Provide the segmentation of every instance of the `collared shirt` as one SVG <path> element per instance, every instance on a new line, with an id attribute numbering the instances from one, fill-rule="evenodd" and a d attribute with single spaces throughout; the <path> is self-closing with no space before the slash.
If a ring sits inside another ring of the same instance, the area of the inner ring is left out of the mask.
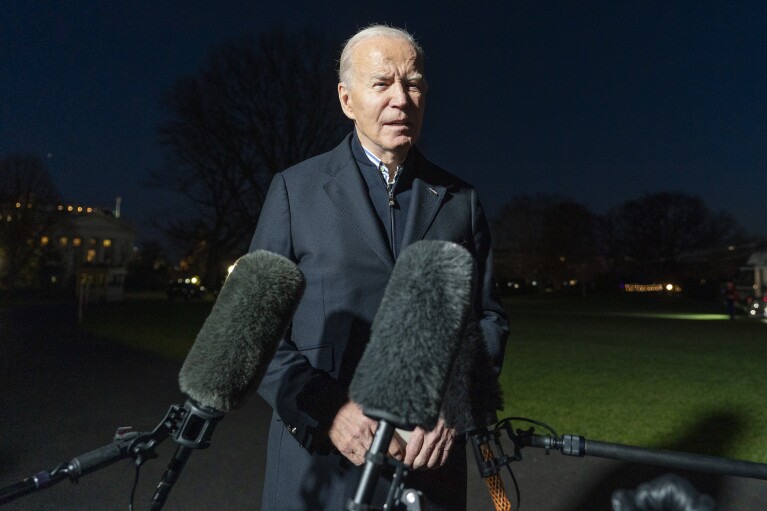
<path id="1" fill-rule="evenodd" d="M 403 169 L 403 165 L 398 165 L 396 169 L 395 174 L 392 180 L 390 174 L 388 167 L 381 162 L 383 161 L 364 146 L 365 145 L 360 144 L 367 157 L 382 174 L 386 183 L 391 184 L 395 183 L 400 174 Z"/>
<path id="2" fill-rule="evenodd" d="M 367 189 L 373 209 L 380 220 L 379 225 L 382 233 L 389 242 L 390 249 L 395 258 L 399 253 L 407 219 L 412 191 L 412 183 L 415 160 L 412 149 L 405 160 L 395 173 L 395 183 L 388 184 L 388 169 L 370 151 L 363 147 L 355 130 L 352 137 L 351 148 Z"/>

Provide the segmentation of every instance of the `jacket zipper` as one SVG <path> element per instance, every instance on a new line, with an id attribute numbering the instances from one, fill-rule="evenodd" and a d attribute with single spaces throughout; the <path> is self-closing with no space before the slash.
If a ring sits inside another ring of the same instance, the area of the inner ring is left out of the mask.
<path id="1" fill-rule="evenodd" d="M 391 185 L 387 185 L 388 193 L 389 216 L 390 222 L 390 235 L 391 237 L 390 242 L 392 249 L 392 251 L 395 261 L 397 257 L 396 241 L 395 224 L 394 209 L 397 205 L 396 200 L 394 196 L 394 189 L 396 181 L 393 183 L 389 184 Z"/>
<path id="2" fill-rule="evenodd" d="M 396 175 L 393 183 L 389 184 L 386 179 L 381 173 L 381 178 L 387 190 L 388 198 L 389 214 L 390 228 L 389 241 L 394 259 L 396 260 L 397 256 L 397 251 L 395 243 L 396 238 L 394 210 L 398 205 L 394 196 L 394 190 L 396 183 Z"/>

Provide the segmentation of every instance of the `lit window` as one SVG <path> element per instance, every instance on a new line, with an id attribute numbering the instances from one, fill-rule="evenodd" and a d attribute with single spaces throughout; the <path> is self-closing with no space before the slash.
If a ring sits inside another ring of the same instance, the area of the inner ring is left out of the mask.
<path id="1" fill-rule="evenodd" d="M 112 243 L 112 240 L 110 239 L 104 239 L 102 243 L 103 243 L 103 246 L 107 248 L 111 247 Z"/>
<path id="2" fill-rule="evenodd" d="M 48 236 L 42 236 L 40 241 L 42 246 L 44 246 L 48 244 L 50 240 Z"/>
<path id="3" fill-rule="evenodd" d="M 82 242 L 82 239 L 78 237 L 74 238 L 73 239 L 73 246 L 77 247 L 81 246 Z"/>
<path id="4" fill-rule="evenodd" d="M 77 208 L 77 212 L 80 212 L 80 214 L 83 210 L 82 206 L 78 206 Z"/>
<path id="5" fill-rule="evenodd" d="M 86 255 L 86 260 L 88 263 L 92 263 L 95 261 L 96 257 L 96 250 L 94 249 L 88 249 Z"/>
<path id="6" fill-rule="evenodd" d="M 66 247 L 68 244 L 68 238 L 65 236 L 61 236 L 59 239 L 59 245 L 63 247 Z"/>

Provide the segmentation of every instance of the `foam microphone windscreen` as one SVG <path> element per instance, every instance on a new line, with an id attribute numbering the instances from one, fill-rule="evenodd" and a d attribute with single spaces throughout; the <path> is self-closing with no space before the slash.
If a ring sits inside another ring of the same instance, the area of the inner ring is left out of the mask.
<path id="1" fill-rule="evenodd" d="M 349 393 L 351 399 L 361 405 L 365 414 L 371 417 L 388 421 L 403 429 L 411 429 L 417 425 L 431 430 L 437 423 L 448 376 L 463 336 L 463 331 L 470 315 L 475 263 L 468 251 L 459 245 L 451 242 L 423 240 L 408 246 L 398 258 L 372 325 L 370 341 L 363 354 L 351 383 Z"/>
<path id="2" fill-rule="evenodd" d="M 258 249 L 241 257 L 227 278 L 211 311 L 198 334 L 182 366 L 179 376 L 180 390 L 202 405 L 226 412 L 238 405 L 241 398 L 259 384 L 282 336 L 287 328 L 305 287 L 304 276 L 293 262 L 279 255 Z"/>
<path id="3" fill-rule="evenodd" d="M 454 428 L 460 433 L 487 426 L 497 421 L 496 411 L 502 409 L 503 403 L 501 388 L 484 340 L 479 322 L 473 319 L 466 328 L 463 342 L 462 342 L 453 367 L 443 401 L 442 413 L 447 426 Z"/>

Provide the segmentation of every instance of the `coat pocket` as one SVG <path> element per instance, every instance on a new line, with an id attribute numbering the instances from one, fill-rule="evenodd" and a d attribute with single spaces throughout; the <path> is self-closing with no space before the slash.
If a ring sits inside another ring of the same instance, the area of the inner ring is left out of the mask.
<path id="1" fill-rule="evenodd" d="M 334 369 L 334 350 L 333 345 L 328 343 L 304 348 L 299 350 L 300 353 L 305 356 L 312 366 L 326 372 L 332 372 Z"/>

